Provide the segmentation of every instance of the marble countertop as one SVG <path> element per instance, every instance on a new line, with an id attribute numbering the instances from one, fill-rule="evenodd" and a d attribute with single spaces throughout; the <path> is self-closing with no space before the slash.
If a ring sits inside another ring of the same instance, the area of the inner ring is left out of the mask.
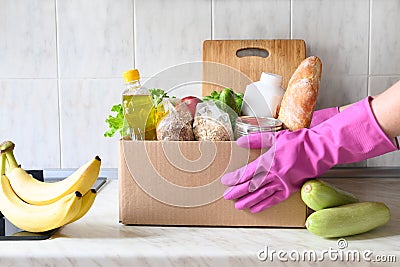
<path id="1" fill-rule="evenodd" d="M 343 240 L 321 238 L 308 233 L 306 229 L 256 228 L 165 227 L 145 226 L 126 226 L 118 223 L 118 193 L 116 180 L 111 180 L 100 192 L 93 207 L 85 217 L 78 221 L 62 228 L 50 240 L 36 241 L 0 241 L 0 266 L 199 266 L 265 266 L 269 264 L 291 266 L 296 263 L 302 266 L 316 266 L 322 264 L 318 260 L 323 259 L 324 266 L 335 266 L 339 263 L 346 265 L 380 265 L 373 260 L 400 260 L 400 195 L 398 191 L 400 179 L 388 178 L 384 179 L 328 179 L 332 183 L 338 185 L 342 188 L 351 191 L 364 200 L 383 201 L 390 207 L 392 214 L 391 221 L 385 226 L 364 234 L 347 238 Z M 384 266 L 396 266 L 396 263 L 385 263 Z M 360 262 L 357 261 L 357 254 L 360 255 Z"/>

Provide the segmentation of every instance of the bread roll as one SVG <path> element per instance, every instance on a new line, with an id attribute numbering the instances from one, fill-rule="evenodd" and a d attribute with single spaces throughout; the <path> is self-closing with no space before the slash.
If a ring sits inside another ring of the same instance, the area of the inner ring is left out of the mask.
<path id="1" fill-rule="evenodd" d="M 315 56 L 311 56 L 302 61 L 294 73 L 289 81 L 287 89 L 283 97 L 280 108 L 278 118 L 283 123 L 283 127 L 291 131 L 295 131 L 302 128 L 309 128 L 317 98 L 322 69 L 322 64 L 320 59 Z"/>

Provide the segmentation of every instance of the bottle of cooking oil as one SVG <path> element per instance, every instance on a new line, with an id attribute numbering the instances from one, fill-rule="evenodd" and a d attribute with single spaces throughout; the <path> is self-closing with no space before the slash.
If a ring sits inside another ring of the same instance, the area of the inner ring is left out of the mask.
<path id="1" fill-rule="evenodd" d="M 155 117 L 155 111 L 149 90 L 141 86 L 140 81 L 140 75 L 137 69 L 129 70 L 123 73 L 123 76 L 126 88 L 122 96 L 122 104 L 124 117 L 128 124 L 132 141 L 133 140 L 156 140 Z"/>

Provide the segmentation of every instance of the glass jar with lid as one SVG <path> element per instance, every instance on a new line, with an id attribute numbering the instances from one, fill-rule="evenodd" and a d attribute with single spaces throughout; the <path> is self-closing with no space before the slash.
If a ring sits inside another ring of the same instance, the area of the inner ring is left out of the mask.
<path id="1" fill-rule="evenodd" d="M 241 116 L 236 119 L 235 128 L 235 139 L 238 139 L 239 137 L 258 132 L 274 132 L 278 131 L 282 129 L 282 123 L 280 120 L 270 117 L 259 117 L 245 116 Z"/>

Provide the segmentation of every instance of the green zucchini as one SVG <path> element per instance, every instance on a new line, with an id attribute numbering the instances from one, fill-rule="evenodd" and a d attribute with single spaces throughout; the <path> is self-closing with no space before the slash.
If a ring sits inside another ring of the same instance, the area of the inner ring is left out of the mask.
<path id="1" fill-rule="evenodd" d="M 390 210 L 384 203 L 378 202 L 358 202 L 337 207 L 320 210 L 313 213 L 306 219 L 306 227 L 308 231 L 318 236 L 326 238 L 334 238 L 341 237 L 363 233 L 385 224 L 390 220 Z"/>
<path id="2" fill-rule="evenodd" d="M 329 208 L 347 204 L 354 203 L 358 202 L 358 199 L 352 194 L 337 188 L 323 181 L 316 179 L 310 180 L 304 183 L 301 190 L 301 197 L 304 203 L 310 208 L 316 211 L 327 208 Z"/>

